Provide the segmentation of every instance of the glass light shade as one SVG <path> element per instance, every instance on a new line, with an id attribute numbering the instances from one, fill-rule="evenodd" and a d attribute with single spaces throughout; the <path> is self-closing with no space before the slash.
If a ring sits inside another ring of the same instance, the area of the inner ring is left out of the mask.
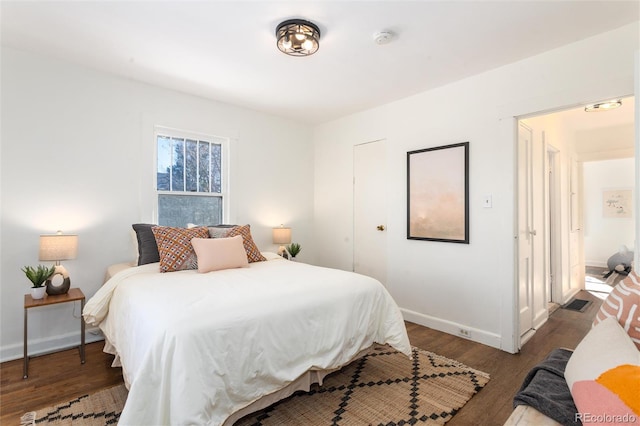
<path id="1" fill-rule="evenodd" d="M 620 107 L 622 104 L 621 100 L 610 100 L 612 101 L 608 101 L 585 106 L 585 111 L 587 112 L 604 111 L 614 109 Z"/>
<path id="2" fill-rule="evenodd" d="M 288 55 L 295 56 L 307 56 L 316 52 L 319 48 L 320 30 L 316 25 L 308 21 L 297 19 L 290 19 L 279 24 L 276 30 L 277 44 L 279 50 Z"/>
<path id="3" fill-rule="evenodd" d="M 280 227 L 278 228 L 273 228 L 273 244 L 291 244 L 291 228 Z"/>
<path id="4" fill-rule="evenodd" d="M 308 40 L 305 40 L 302 44 L 302 48 L 306 50 L 311 50 L 313 47 L 314 46 L 312 41 Z"/>
<path id="5" fill-rule="evenodd" d="M 46 261 L 57 261 L 73 259 L 77 258 L 78 239 L 78 235 L 64 235 L 60 233 L 52 235 L 40 235 L 39 256 L 39 260 Z"/>

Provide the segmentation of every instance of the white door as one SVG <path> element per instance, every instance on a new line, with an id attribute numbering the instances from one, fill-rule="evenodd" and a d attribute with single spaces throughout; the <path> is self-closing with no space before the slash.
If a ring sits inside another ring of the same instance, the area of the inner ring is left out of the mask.
<path id="1" fill-rule="evenodd" d="M 532 133 L 533 138 L 531 142 L 532 151 L 531 166 L 532 177 L 531 182 L 532 186 L 531 209 L 531 231 L 530 235 L 532 260 L 533 314 L 533 328 L 538 329 L 548 318 L 548 303 L 546 277 L 546 270 L 548 259 L 545 255 L 547 250 L 545 245 L 546 237 L 546 219 L 548 215 L 546 195 L 545 161 L 546 155 L 545 131 L 537 131 Z"/>
<path id="2" fill-rule="evenodd" d="M 559 171 L 559 150 L 547 144 L 547 195 L 548 214 L 547 216 L 548 226 L 546 226 L 546 241 L 548 265 L 546 271 L 547 275 L 548 291 L 547 297 L 548 301 L 560 304 L 562 303 L 562 285 L 561 281 L 562 261 L 562 251 L 560 227 L 561 219 L 560 204 L 561 206 Z"/>
<path id="3" fill-rule="evenodd" d="M 386 166 L 386 140 L 381 140 L 354 146 L 354 271 L 375 278 L 386 285 L 387 243 L 386 217 L 387 213 L 386 192 L 387 179 Z"/>
<path id="4" fill-rule="evenodd" d="M 519 327 L 520 335 L 524 341 L 524 336 L 531 333 L 533 327 L 533 271 L 532 248 L 533 244 L 532 237 L 532 198 L 533 194 L 532 187 L 532 130 L 520 122 L 518 128 L 518 247 L 518 289 Z"/>

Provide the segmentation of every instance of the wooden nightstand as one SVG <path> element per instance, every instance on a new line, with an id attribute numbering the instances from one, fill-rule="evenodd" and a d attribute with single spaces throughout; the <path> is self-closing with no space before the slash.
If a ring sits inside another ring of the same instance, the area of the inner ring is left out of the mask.
<path id="1" fill-rule="evenodd" d="M 85 296 L 79 288 L 71 288 L 67 294 L 57 295 L 52 296 L 48 295 L 41 299 L 33 299 L 30 294 L 26 294 L 24 298 L 24 360 L 23 377 L 25 380 L 28 376 L 28 362 L 29 360 L 27 347 L 28 339 L 28 310 L 32 308 L 56 304 L 79 301 L 81 302 L 81 315 L 85 304 Z M 85 364 L 85 323 L 82 317 L 80 318 L 81 326 L 81 343 L 79 348 L 80 352 L 81 363 Z"/>

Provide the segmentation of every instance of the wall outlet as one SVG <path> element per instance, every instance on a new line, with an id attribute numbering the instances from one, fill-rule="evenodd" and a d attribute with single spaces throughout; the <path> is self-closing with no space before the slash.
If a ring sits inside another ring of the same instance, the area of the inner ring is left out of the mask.
<path id="1" fill-rule="evenodd" d="M 460 328 L 458 334 L 463 337 L 470 338 L 470 330 L 466 328 Z"/>

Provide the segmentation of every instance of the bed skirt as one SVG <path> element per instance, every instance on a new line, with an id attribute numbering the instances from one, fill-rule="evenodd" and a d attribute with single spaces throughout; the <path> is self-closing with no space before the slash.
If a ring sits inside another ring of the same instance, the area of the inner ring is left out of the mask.
<path id="1" fill-rule="evenodd" d="M 330 374 L 341 369 L 342 367 L 323 370 L 309 370 L 297 379 L 285 387 L 275 392 L 264 396 L 250 404 L 231 414 L 224 422 L 222 426 L 230 426 L 240 419 L 245 416 L 263 409 L 300 391 L 308 392 L 313 384 L 317 384 L 322 385 L 324 378 Z M 114 346 L 105 337 L 105 345 L 103 351 L 115 356 L 112 367 L 122 367 L 119 357 Z M 363 357 L 371 351 L 372 346 L 359 352 L 348 364 Z M 130 389 L 130 384 L 127 378 L 127 375 L 123 367 L 123 376 L 126 388 Z"/>

